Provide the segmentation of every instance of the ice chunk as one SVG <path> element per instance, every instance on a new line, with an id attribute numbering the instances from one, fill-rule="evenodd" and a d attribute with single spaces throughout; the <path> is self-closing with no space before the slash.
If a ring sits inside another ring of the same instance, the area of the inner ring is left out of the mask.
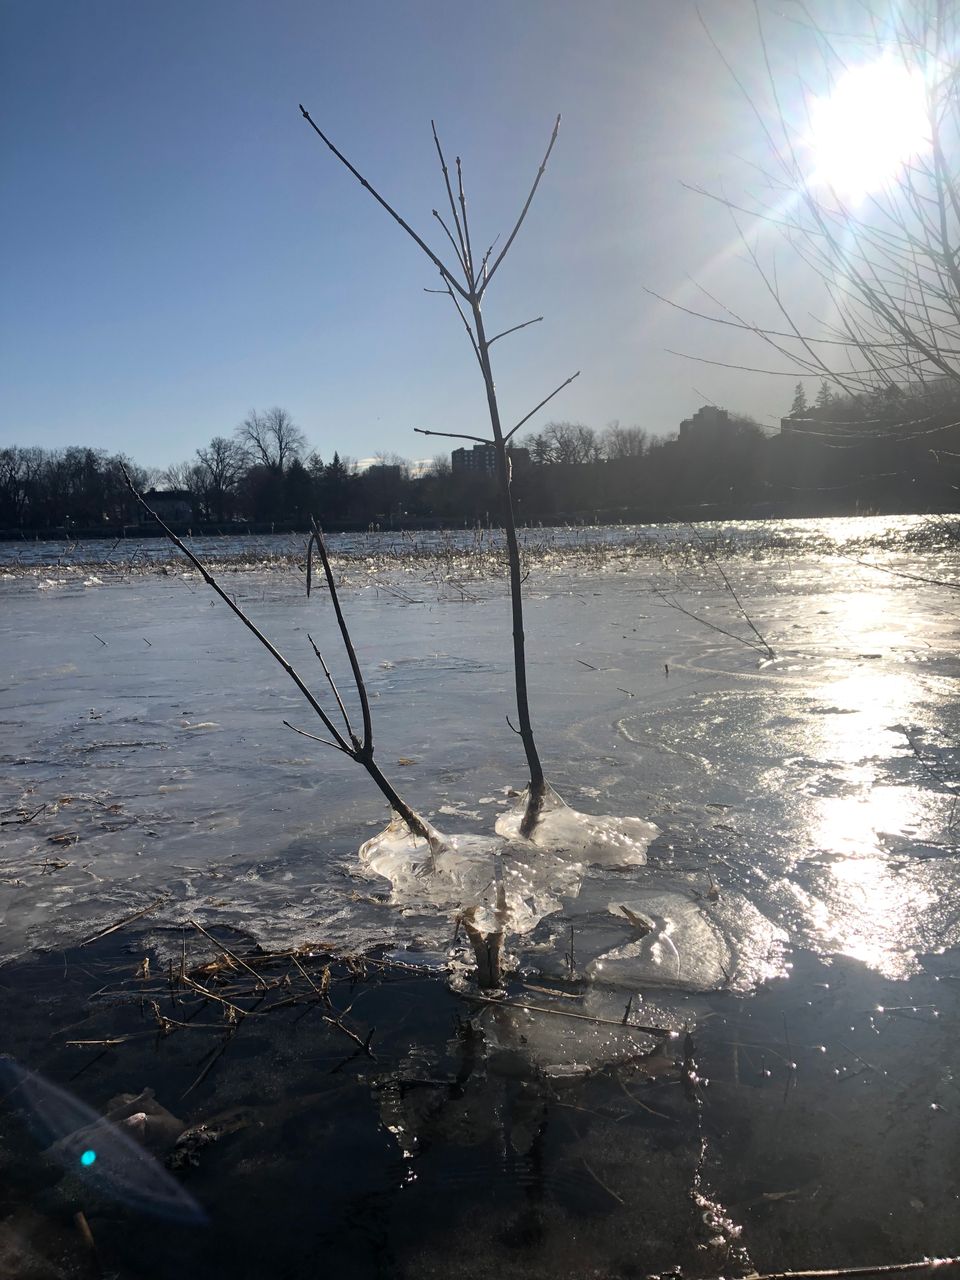
<path id="1" fill-rule="evenodd" d="M 579 1076 L 609 1064 L 626 1061 L 635 1062 L 639 1055 L 654 1055 L 665 1070 L 675 1055 L 675 1041 L 668 1031 L 679 1025 L 676 1018 L 655 1005 L 642 1005 L 624 1022 L 624 1000 L 611 998 L 603 990 L 587 986 L 577 1000 L 552 996 L 540 989 L 485 1006 L 479 1020 L 489 1052 L 497 1054 L 499 1070 L 504 1070 L 504 1054 L 515 1055 L 517 1073 L 543 1072 L 552 1076 Z M 641 1029 L 637 1022 L 664 1027 L 669 1033 L 664 1036 L 652 1036 Z"/>
<path id="2" fill-rule="evenodd" d="M 359 857 L 362 871 L 388 879 L 392 888 L 390 903 L 407 907 L 422 906 L 458 911 L 473 907 L 497 919 L 511 933 L 526 934 L 547 915 L 561 908 L 561 897 L 577 895 L 583 868 L 579 863 L 531 848 L 529 841 L 511 846 L 498 837 L 468 834 L 444 835 L 433 851 L 424 839 L 414 836 L 401 819 L 395 816 L 385 829 L 360 846 Z M 502 880 L 505 908 L 498 908 L 497 878 Z"/>
<path id="3" fill-rule="evenodd" d="M 584 814 L 568 806 L 552 788 L 547 787 L 541 810 L 528 840 L 531 844 L 594 865 L 609 867 L 645 865 L 647 847 L 661 833 L 653 823 L 636 817 Z M 514 807 L 499 817 L 496 823 L 496 832 L 511 840 L 523 841 L 521 827 L 526 810 L 528 792 L 524 791 Z"/>
<path id="4" fill-rule="evenodd" d="M 735 957 L 730 941 L 704 904 L 679 891 L 668 889 L 633 895 L 625 901 L 609 902 L 608 910 L 627 930 L 627 940 L 596 957 L 586 967 L 587 976 L 600 983 L 674 985 L 703 990 L 723 985 L 735 968 Z"/>
<path id="5" fill-rule="evenodd" d="M 533 965 L 546 977 L 556 979 L 585 978 L 593 988 L 633 992 L 654 986 L 703 991 L 724 988 L 746 991 L 783 972 L 783 946 L 787 937 L 741 894 L 725 892 L 720 901 L 708 900 L 695 886 L 652 870 L 642 873 L 645 882 L 625 885 L 621 895 L 611 899 L 609 882 L 604 879 L 588 882 L 577 901 L 567 901 L 564 921 L 550 921 L 521 956 L 521 963 Z"/>

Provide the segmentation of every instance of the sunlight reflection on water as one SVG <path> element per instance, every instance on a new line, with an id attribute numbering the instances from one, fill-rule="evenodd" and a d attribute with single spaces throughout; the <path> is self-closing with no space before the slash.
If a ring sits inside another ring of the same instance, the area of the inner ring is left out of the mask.
<path id="1" fill-rule="evenodd" d="M 904 939 L 916 933 L 916 924 L 934 902 L 933 894 L 919 885 L 905 883 L 887 849 L 890 839 L 915 838 L 929 809 L 930 798 L 915 786 L 890 784 L 890 764 L 913 753 L 905 725 L 914 724 L 922 717 L 925 692 L 914 669 L 893 670 L 867 657 L 868 665 L 812 688 L 811 697 L 829 709 L 828 714 L 807 718 L 807 755 L 814 760 L 840 765 L 833 778 L 845 794 L 816 795 L 808 811 L 807 842 L 831 859 L 823 898 L 810 909 L 810 923 L 827 947 L 887 973 L 907 974 L 914 963 L 914 952 L 904 945 Z M 888 591 L 860 591 L 834 600 L 845 634 L 866 652 L 885 651 L 903 642 L 915 623 L 904 600 L 900 617 Z"/>

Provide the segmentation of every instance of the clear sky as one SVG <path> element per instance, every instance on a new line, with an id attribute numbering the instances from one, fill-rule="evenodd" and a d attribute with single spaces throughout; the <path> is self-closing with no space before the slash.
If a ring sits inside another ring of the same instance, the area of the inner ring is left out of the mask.
<path id="1" fill-rule="evenodd" d="M 488 296 L 489 325 L 499 329 L 542 313 L 546 321 L 495 347 L 504 414 L 511 423 L 577 368 L 583 375 L 536 422 L 574 419 L 601 429 L 613 419 L 665 433 L 707 399 L 773 423 L 789 406 L 793 380 L 766 378 L 678 359 L 666 347 L 769 367 L 772 358 L 757 342 L 684 318 L 645 294 L 645 286 L 690 302 L 690 275 L 744 307 L 761 286 L 730 251 L 734 229 L 723 211 L 682 183 L 737 189 L 747 164 L 764 161 L 762 131 L 686 0 L 293 0 L 0 0 L 1 291 L 0 302 L 0 444 L 91 444 L 158 467 L 187 458 L 214 435 L 229 433 L 251 408 L 286 407 L 323 458 L 387 451 L 423 458 L 451 445 L 414 436 L 413 427 L 479 433 L 485 406 L 476 366 L 449 300 L 422 292 L 437 283 L 432 267 L 326 150 L 299 115 L 299 101 L 376 185 L 441 250 L 429 213 L 443 195 L 429 131 L 434 116 L 449 154 L 463 154 L 476 239 L 487 242 L 511 225 L 539 162 L 556 112 L 564 114 L 560 138 L 530 218 Z M 762 77 L 752 7 L 744 0 L 702 0 L 709 28 L 751 84 Z M 771 34 L 775 56 L 794 66 L 802 36 L 783 24 Z"/>

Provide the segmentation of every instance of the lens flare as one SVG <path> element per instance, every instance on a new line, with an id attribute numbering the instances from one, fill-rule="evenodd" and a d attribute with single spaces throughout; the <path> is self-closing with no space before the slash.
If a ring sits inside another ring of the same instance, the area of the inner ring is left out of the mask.
<path id="1" fill-rule="evenodd" d="M 69 1173 L 81 1166 L 85 1186 L 98 1194 L 149 1215 L 192 1224 L 204 1223 L 207 1219 L 202 1207 L 152 1156 L 117 1125 L 105 1119 L 67 1091 L 21 1066 L 10 1056 L 0 1055 L 0 1086 L 5 1104 L 22 1111 L 36 1138 L 47 1147 L 46 1156 L 57 1160 Z"/>
<path id="2" fill-rule="evenodd" d="M 889 56 L 876 61 L 849 68 L 837 81 L 829 95 L 813 99 L 810 109 L 810 127 L 807 143 L 812 160 L 811 185 L 829 187 L 839 196 L 855 203 L 893 179 L 905 163 L 928 152 L 931 146 L 925 76 Z"/>

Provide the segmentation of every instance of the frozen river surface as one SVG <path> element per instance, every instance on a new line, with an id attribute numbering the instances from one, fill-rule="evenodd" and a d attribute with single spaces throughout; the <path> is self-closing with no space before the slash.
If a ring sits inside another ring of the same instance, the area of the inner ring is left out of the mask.
<path id="1" fill-rule="evenodd" d="M 585 913 L 628 949 L 611 968 L 630 978 L 631 925 L 619 908 L 673 895 L 673 940 L 691 954 L 660 965 L 659 976 L 709 985 L 749 985 L 779 969 L 782 940 L 855 958 L 891 977 L 915 972 L 920 954 L 955 944 L 960 934 L 956 860 L 959 768 L 955 590 L 917 579 L 951 577 L 951 553 L 851 555 L 841 542 L 834 552 L 746 553 L 725 560 L 725 571 L 776 655 L 773 661 L 723 632 L 757 643 L 710 558 L 654 559 L 643 544 L 604 558 L 559 552 L 532 560 L 527 624 L 533 709 L 549 778 L 566 801 L 582 812 L 648 818 L 661 830 L 642 869 L 587 868 L 578 892 L 560 875 L 557 929 Z M 387 896 L 390 885 L 360 871 L 356 849 L 386 821 L 380 796 L 353 762 L 292 733 L 282 722 L 324 732 L 288 678 L 187 566 L 174 564 L 162 574 L 109 571 L 109 565 L 66 573 L 41 569 L 0 582 L 0 642 L 6 679 L 2 694 L 2 954 L 65 945 L 162 896 L 153 924 L 198 916 L 244 928 L 268 946 L 315 940 L 359 950 L 379 941 L 441 949 L 450 932 L 450 912 L 430 911 L 431 893 Z M 379 760 L 396 787 L 443 832 L 489 834 L 524 782 L 522 753 L 505 720 L 514 713 L 507 602 L 501 585 L 480 569 L 451 585 L 428 560 L 346 559 L 345 603 L 371 693 Z M 318 640 L 344 688 L 349 682 L 326 596 L 306 597 L 295 560 L 282 568 L 227 573 L 229 590 L 318 691 L 325 685 L 306 636 Z M 532 937 L 543 952 L 550 919 Z"/>
<path id="2" fill-rule="evenodd" d="M 885 1204 L 904 1175 L 899 1154 L 871 1169 L 873 1213 L 905 1213 L 884 1249 L 947 1250 L 946 1234 L 921 1229 L 928 1207 L 956 1218 L 957 1090 L 937 1019 L 954 1017 L 960 931 L 960 660 L 957 655 L 960 561 L 949 540 L 911 544 L 916 522 L 807 522 L 801 536 L 777 525 L 729 535 L 720 551 L 723 572 L 777 656 L 764 658 L 712 555 L 661 539 L 572 534 L 530 545 L 527 622 L 532 710 L 547 774 L 556 791 L 581 813 L 647 819 L 659 829 L 643 865 L 598 865 L 554 852 L 503 856 L 531 888 L 508 949 L 531 980 L 570 980 L 589 1015 L 619 1019 L 628 1000 L 718 1035 L 718 1092 L 736 1085 L 720 1112 L 731 1125 L 743 1111 L 742 1078 L 764 1081 L 786 1063 L 815 1082 L 780 1136 L 793 1144 L 821 1112 L 830 1080 L 868 1082 L 903 1146 L 920 1142 L 942 1184 L 915 1154 L 915 1210 Z M 352 761 L 292 733 L 282 722 L 322 732 L 290 680 L 183 562 L 145 569 L 101 555 L 15 565 L 0 586 L 2 669 L 0 955 L 9 962 L 33 949 L 62 950 L 139 911 L 161 955 L 189 920 L 243 931 L 270 949 L 310 942 L 349 952 L 380 945 L 439 968 L 448 956 L 457 910 L 490 888 L 494 865 L 457 885 L 391 883 L 357 858 L 388 817 L 379 795 Z M 491 837 L 525 783 L 521 746 L 505 721 L 514 716 L 508 604 L 490 548 L 347 546 L 340 558 L 344 603 L 370 690 L 379 762 L 402 794 L 444 834 Z M 307 598 L 296 554 L 266 566 L 263 540 L 223 577 L 229 590 L 321 695 L 324 683 L 306 636 L 312 635 L 349 689 L 327 597 Z M 523 1051 L 538 1074 L 595 1069 L 617 1058 L 610 1036 L 564 1033 L 549 1027 L 487 1026 L 488 1042 Z M 781 1180 L 759 1188 L 741 1216 L 782 1192 L 797 1223 L 827 1176 L 802 1174 L 795 1162 Z M 876 1116 L 850 1100 L 837 1122 L 836 1186 L 853 1176 L 843 1162 Z M 777 1061 L 749 1048 L 753 1040 L 783 1039 Z M 756 1135 L 743 1139 L 742 1160 L 763 1158 Z M 417 1115 L 395 1114 L 389 1131 L 417 1128 Z M 839 1252 L 858 1254 L 858 1227 Z M 750 1091 L 772 1116 L 773 1098 Z"/>

